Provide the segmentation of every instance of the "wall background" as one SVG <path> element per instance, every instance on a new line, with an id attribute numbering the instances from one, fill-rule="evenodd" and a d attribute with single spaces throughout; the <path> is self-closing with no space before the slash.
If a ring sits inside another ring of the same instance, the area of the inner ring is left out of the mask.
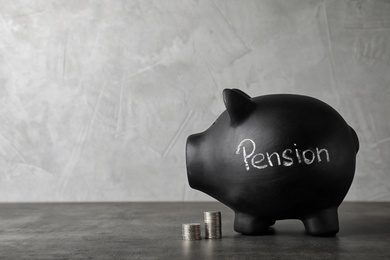
<path id="1" fill-rule="evenodd" d="M 355 179 L 346 199 L 364 201 L 390 201 L 390 1 L 330 0 L 261 1 L 255 0 L 112 1 L 44 0 L 26 1 L 0 0 L 0 201 L 97 201 L 208 200 L 212 198 L 191 189 L 187 184 L 184 155 L 186 137 L 190 134 L 206 130 L 224 109 L 221 93 L 224 88 L 238 87 L 253 96 L 275 93 L 298 93 L 316 97 L 332 105 L 358 133 L 361 143 Z"/>

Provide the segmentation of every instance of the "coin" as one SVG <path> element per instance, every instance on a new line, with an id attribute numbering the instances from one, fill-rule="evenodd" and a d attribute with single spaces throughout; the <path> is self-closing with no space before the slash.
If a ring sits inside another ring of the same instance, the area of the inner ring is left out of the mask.
<path id="1" fill-rule="evenodd" d="M 209 212 L 204 212 L 205 232 L 205 238 L 210 239 L 219 239 L 222 237 L 222 233 L 221 228 L 222 230 L 221 223 L 221 212 L 217 211 L 207 211 Z"/>
<path id="2" fill-rule="evenodd" d="M 201 238 L 201 227 L 200 223 L 190 223 L 186 224 L 182 224 L 182 234 L 183 240 L 200 240 Z"/>

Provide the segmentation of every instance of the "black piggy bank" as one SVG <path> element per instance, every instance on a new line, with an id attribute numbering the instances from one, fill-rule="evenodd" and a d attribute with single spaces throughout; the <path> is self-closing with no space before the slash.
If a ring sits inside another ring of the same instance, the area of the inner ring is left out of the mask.
<path id="1" fill-rule="evenodd" d="M 204 192 L 230 207 L 235 213 L 234 230 L 247 235 L 265 234 L 276 220 L 291 219 L 298 219 L 303 221 L 307 233 L 316 236 L 334 236 L 339 230 L 337 210 L 349 190 L 355 172 L 356 154 L 359 148 L 359 142 L 356 133 L 334 109 L 325 103 L 314 98 L 306 96 L 285 94 L 269 95 L 252 98 L 239 89 L 224 89 L 223 94 L 226 109 L 209 129 L 204 132 L 189 136 L 186 145 L 186 159 L 188 180 L 191 187 Z"/>

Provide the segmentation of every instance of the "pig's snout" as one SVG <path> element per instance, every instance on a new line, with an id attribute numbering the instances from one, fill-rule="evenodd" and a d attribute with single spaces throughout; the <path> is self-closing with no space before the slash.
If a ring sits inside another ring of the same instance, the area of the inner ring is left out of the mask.
<path id="1" fill-rule="evenodd" d="M 197 189 L 198 185 L 201 180 L 203 173 L 202 161 L 200 157 L 201 157 L 200 147 L 202 142 L 202 135 L 200 134 L 193 134 L 188 137 L 186 145 L 186 155 L 187 175 L 189 183 L 189 184 L 192 188 Z"/>

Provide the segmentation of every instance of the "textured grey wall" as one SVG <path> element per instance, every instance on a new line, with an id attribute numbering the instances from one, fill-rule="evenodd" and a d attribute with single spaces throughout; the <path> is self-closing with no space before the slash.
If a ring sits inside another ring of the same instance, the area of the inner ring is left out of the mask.
<path id="1" fill-rule="evenodd" d="M 221 92 L 224 88 L 238 87 L 253 96 L 274 93 L 298 93 L 314 96 L 330 104 L 340 112 L 359 135 L 361 143 L 355 179 L 347 200 L 390 200 L 390 1 L 331 0 L 327 1 L 281 1 L 237 0 L 114 1 L 44 0 L 28 1 L 0 0 L 0 201 L 95 201 L 150 200 L 202 200 L 211 198 L 189 188 L 186 177 L 184 154 L 185 140 L 189 134 L 205 130 L 224 109 Z"/>

